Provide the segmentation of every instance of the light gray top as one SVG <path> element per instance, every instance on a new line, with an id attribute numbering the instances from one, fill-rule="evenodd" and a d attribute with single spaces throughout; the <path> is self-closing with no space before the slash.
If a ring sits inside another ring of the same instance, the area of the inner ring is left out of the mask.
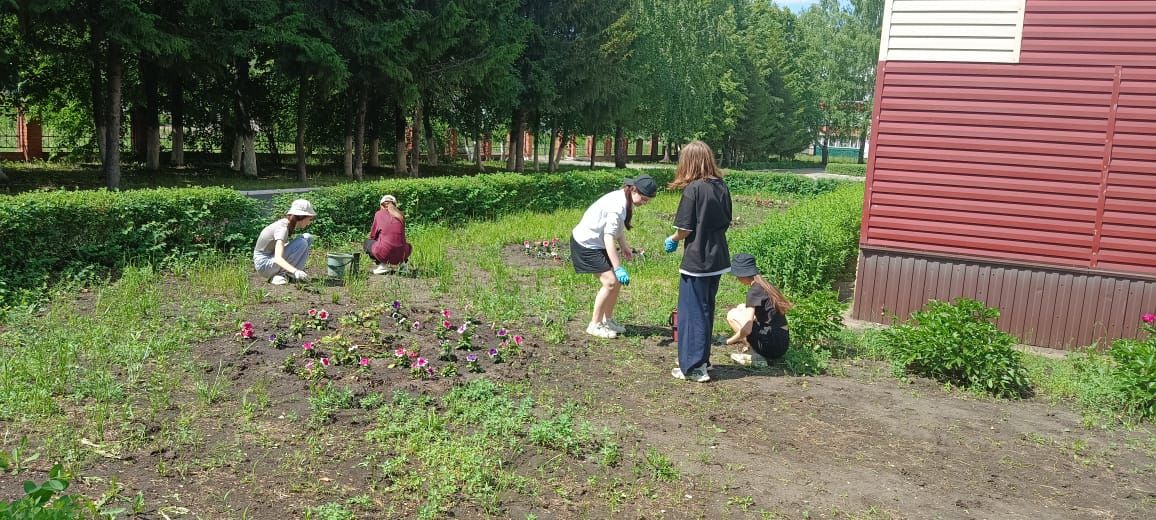
<path id="1" fill-rule="evenodd" d="M 275 242 L 278 240 L 288 243 L 288 219 L 282 218 L 267 226 L 261 232 L 254 248 L 254 255 L 260 255 L 273 256 L 275 252 Z"/>

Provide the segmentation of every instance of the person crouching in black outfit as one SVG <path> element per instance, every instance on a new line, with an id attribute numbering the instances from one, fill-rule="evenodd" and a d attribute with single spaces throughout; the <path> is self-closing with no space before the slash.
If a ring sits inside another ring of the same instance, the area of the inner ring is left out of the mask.
<path id="1" fill-rule="evenodd" d="M 733 335 L 725 341 L 728 345 L 746 342 L 742 352 L 733 353 L 729 356 L 738 363 L 743 365 L 766 366 L 768 359 L 780 359 L 789 348 L 789 335 L 786 314 L 793 306 L 776 287 L 771 284 L 759 273 L 754 256 L 745 253 L 735 254 L 731 262 L 731 273 L 742 283 L 750 287 L 746 296 L 746 301 L 727 312 L 727 321 L 734 331 Z"/>

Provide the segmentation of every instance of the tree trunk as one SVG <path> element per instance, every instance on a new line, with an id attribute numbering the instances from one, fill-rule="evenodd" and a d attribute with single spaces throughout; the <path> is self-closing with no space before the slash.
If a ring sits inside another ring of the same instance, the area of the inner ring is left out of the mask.
<path id="1" fill-rule="evenodd" d="M 344 138 L 343 149 L 343 172 L 346 177 L 354 177 L 354 168 L 353 164 L 354 158 L 354 137 L 351 133 L 347 133 Z"/>
<path id="2" fill-rule="evenodd" d="M 550 132 L 550 138 L 547 153 L 547 171 L 552 173 L 555 160 L 555 148 L 554 143 L 558 136 L 557 135 L 558 131 L 556 128 L 552 128 Z"/>
<path id="3" fill-rule="evenodd" d="M 597 134 L 592 132 L 590 136 L 590 140 L 589 147 L 590 151 L 589 166 L 590 169 L 594 169 L 595 167 L 596 147 L 597 141 Z"/>
<path id="4" fill-rule="evenodd" d="M 532 134 L 532 150 L 534 171 L 536 172 L 540 171 L 539 164 L 539 156 L 538 152 L 539 140 L 539 132 L 536 124 Z"/>
<path id="5" fill-rule="evenodd" d="M 107 188 L 112 189 L 119 189 L 121 177 L 120 158 L 120 138 L 121 128 L 123 64 L 119 43 L 109 42 L 107 56 L 108 87 L 106 151 L 103 162 L 103 171 Z"/>
<path id="6" fill-rule="evenodd" d="M 475 164 L 479 172 L 485 172 L 484 164 L 482 158 L 482 145 L 479 133 L 476 129 L 473 133 L 474 143 L 474 152 Z"/>
<path id="7" fill-rule="evenodd" d="M 276 140 L 276 121 L 271 119 L 266 127 L 264 128 L 269 150 L 272 157 L 272 161 L 276 168 L 280 168 L 282 162 Z"/>
<path id="8" fill-rule="evenodd" d="M 160 167 L 160 146 L 159 97 L 157 81 L 158 72 L 156 63 L 146 57 L 142 57 L 140 61 L 142 87 L 144 91 L 145 103 L 143 109 L 143 115 L 145 130 L 145 166 L 147 170 L 158 171 Z"/>
<path id="9" fill-rule="evenodd" d="M 407 148 L 406 135 L 407 123 L 404 114 L 404 110 L 400 103 L 396 105 L 394 122 L 394 126 L 396 142 L 396 148 L 394 170 L 395 175 L 408 172 L 407 163 Z"/>
<path id="10" fill-rule="evenodd" d="M 650 155 L 652 161 L 658 161 L 659 138 L 657 134 L 652 134 L 651 139 L 651 144 Z"/>
<path id="11" fill-rule="evenodd" d="M 439 162 L 439 146 L 435 136 L 431 122 L 430 112 L 426 111 L 424 114 L 424 127 L 426 139 L 428 155 L 427 159 L 429 164 L 432 166 L 438 166 Z"/>
<path id="12" fill-rule="evenodd" d="M 7 182 L 8 178 L 4 172 L 3 169 L 2 165 L 0 165 L 0 182 Z"/>
<path id="13" fill-rule="evenodd" d="M 97 147 L 98 160 L 103 164 L 107 151 L 107 139 L 108 135 L 107 124 L 108 107 L 106 102 L 102 74 L 102 66 L 99 57 L 93 56 L 90 73 L 90 92 L 92 99 L 92 111 L 96 133 L 95 139 Z"/>
<path id="14" fill-rule="evenodd" d="M 554 155 L 553 160 L 549 168 L 549 172 L 556 172 L 558 169 L 561 157 L 562 157 L 569 138 L 567 134 L 567 131 L 564 127 L 560 132 L 559 145 L 558 143 L 557 151 Z"/>
<path id="15" fill-rule="evenodd" d="M 184 109 L 183 86 L 179 77 L 174 74 L 171 81 L 170 86 L 172 145 L 172 151 L 170 161 L 170 165 L 178 168 L 183 167 L 185 163 L 184 156 L 184 147 L 183 143 L 184 137 Z"/>
<path id="16" fill-rule="evenodd" d="M 513 171 L 520 172 L 524 172 L 525 139 L 526 115 L 524 110 L 518 109 L 515 113 L 516 124 L 512 133 L 511 140 L 511 154 L 513 158 Z"/>
<path id="17" fill-rule="evenodd" d="M 626 149 L 627 145 L 624 130 L 621 124 L 616 125 L 615 134 L 614 152 L 615 158 L 615 168 L 621 169 L 626 168 Z"/>
<path id="18" fill-rule="evenodd" d="M 422 131 L 423 111 L 422 101 L 420 99 L 415 105 L 413 116 L 413 123 L 411 132 L 412 140 L 412 144 L 409 168 L 411 178 L 420 176 L 419 166 L 420 162 L 421 138 Z"/>
<path id="19" fill-rule="evenodd" d="M 669 140 L 668 140 L 663 148 L 663 157 L 660 162 L 663 163 L 671 163 L 670 147 L 671 147 Z"/>
<path id="20" fill-rule="evenodd" d="M 248 107 L 245 97 L 249 93 L 250 73 L 250 66 L 248 60 L 243 58 L 237 58 L 234 64 L 236 71 L 236 83 L 234 93 L 236 113 L 236 128 L 240 143 L 244 147 L 240 150 L 234 150 L 233 157 L 240 160 L 233 169 L 240 168 L 244 175 L 257 178 L 257 170 L 255 152 L 253 146 L 255 134 L 251 115 L 248 111 Z"/>
<path id="21" fill-rule="evenodd" d="M 869 132 L 869 126 L 865 125 L 861 130 L 860 134 L 858 156 L 857 163 L 863 165 L 865 157 L 865 148 L 866 142 Z"/>
<path id="22" fill-rule="evenodd" d="M 243 138 L 242 142 L 244 147 L 243 162 L 242 170 L 245 175 L 256 178 L 258 174 L 255 147 L 255 133 L 250 130 Z"/>
<path id="23" fill-rule="evenodd" d="M 829 159 L 829 135 L 824 135 L 823 140 L 821 161 L 821 165 L 824 169 L 828 163 Z"/>
<path id="24" fill-rule="evenodd" d="M 380 168 L 380 137 L 375 136 L 370 141 L 368 155 L 368 166 L 372 168 Z"/>
<path id="25" fill-rule="evenodd" d="M 233 137 L 233 142 L 231 150 L 231 161 L 230 166 L 233 171 L 241 171 L 241 165 L 243 153 L 243 138 L 241 134 L 234 132 Z"/>
<path id="26" fill-rule="evenodd" d="M 296 132 L 295 147 L 297 178 L 299 182 L 306 183 L 308 180 L 306 158 L 305 138 L 306 134 L 307 117 L 308 79 L 303 75 L 299 80 L 298 89 Z"/>
<path id="27" fill-rule="evenodd" d="M 359 93 L 356 111 L 356 138 L 354 150 L 354 158 L 353 174 L 355 179 L 359 181 L 364 181 L 364 175 L 365 139 L 366 116 L 368 101 L 368 85 L 360 85 L 358 89 Z"/>

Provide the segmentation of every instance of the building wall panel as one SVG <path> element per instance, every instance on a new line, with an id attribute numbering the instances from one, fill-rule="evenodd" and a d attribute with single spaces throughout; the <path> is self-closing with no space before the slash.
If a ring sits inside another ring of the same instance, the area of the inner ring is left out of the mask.
<path id="1" fill-rule="evenodd" d="M 888 0 L 884 7 L 884 27 L 880 49 L 880 60 L 900 61 L 989 62 L 1013 63 L 1018 60 L 1024 15 L 1024 0 Z"/>
<path id="2" fill-rule="evenodd" d="M 1019 62 L 1035 64 L 1066 64 L 1153 66 L 1155 57 L 1153 51 L 1156 47 L 1156 3 L 1148 1 L 1116 1 L 1106 0 L 1084 1 L 1027 0 L 1024 17 Z"/>
<path id="3" fill-rule="evenodd" d="M 1053 348 L 1074 349 L 1094 344 L 1106 345 L 1113 337 L 1138 337 L 1139 316 L 1146 312 L 1156 312 L 1156 277 L 1136 277 L 1076 270 L 1057 269 L 1025 264 L 984 262 L 965 258 L 948 258 L 888 250 L 864 249 L 859 260 L 860 273 L 853 310 L 854 318 L 885 323 L 909 318 L 911 313 L 923 309 L 930 300 L 950 301 L 960 297 L 971 297 L 1000 310 L 999 327 L 1025 343 Z M 863 272 L 873 266 L 875 276 L 865 277 Z M 872 278 L 870 286 L 862 282 Z"/>

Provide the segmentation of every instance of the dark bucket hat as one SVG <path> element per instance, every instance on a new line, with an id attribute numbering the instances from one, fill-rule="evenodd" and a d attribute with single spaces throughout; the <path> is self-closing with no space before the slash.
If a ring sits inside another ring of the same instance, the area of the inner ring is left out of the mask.
<path id="1" fill-rule="evenodd" d="M 658 187 L 657 184 L 651 176 L 647 174 L 642 174 L 633 178 L 628 178 L 623 181 L 625 185 L 635 187 L 640 194 L 651 199 L 656 196 Z"/>
<path id="2" fill-rule="evenodd" d="M 731 274 L 737 277 L 751 277 L 760 274 L 755 259 L 752 255 L 745 253 L 740 253 L 733 256 L 731 263 Z"/>

